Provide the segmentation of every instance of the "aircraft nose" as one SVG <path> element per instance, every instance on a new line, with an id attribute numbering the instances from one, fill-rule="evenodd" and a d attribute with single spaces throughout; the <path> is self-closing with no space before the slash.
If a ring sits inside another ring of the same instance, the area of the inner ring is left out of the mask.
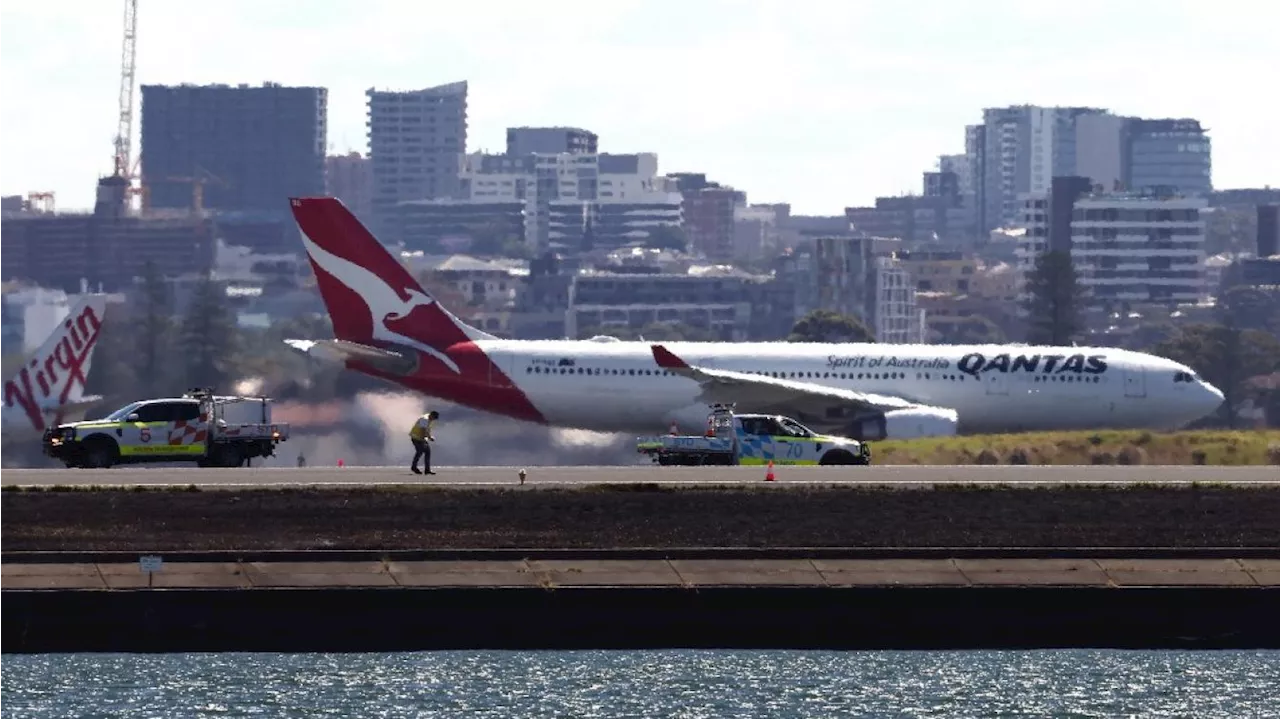
<path id="1" fill-rule="evenodd" d="M 1224 394 L 1218 388 L 1207 382 L 1201 382 L 1200 386 L 1203 397 L 1203 405 L 1205 414 L 1211 413 L 1219 408 L 1225 400 Z"/>

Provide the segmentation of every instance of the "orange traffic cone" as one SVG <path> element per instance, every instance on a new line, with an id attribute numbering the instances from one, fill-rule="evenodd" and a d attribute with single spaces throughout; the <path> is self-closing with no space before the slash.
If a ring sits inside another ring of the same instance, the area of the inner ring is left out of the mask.
<path id="1" fill-rule="evenodd" d="M 774 464 L 771 459 L 768 463 L 765 481 L 775 481 L 775 477 L 774 473 L 773 464 Z"/>

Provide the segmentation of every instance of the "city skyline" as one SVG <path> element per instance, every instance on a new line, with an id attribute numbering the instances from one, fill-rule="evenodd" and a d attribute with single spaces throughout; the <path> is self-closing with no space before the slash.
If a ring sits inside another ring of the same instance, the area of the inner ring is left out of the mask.
<path id="1" fill-rule="evenodd" d="M 746 192 L 751 202 L 790 202 L 797 214 L 832 214 L 888 196 L 920 191 L 920 173 L 933 168 L 939 155 L 963 152 L 965 125 L 980 122 L 983 108 L 1017 104 L 1097 106 L 1124 115 L 1197 118 L 1214 138 L 1214 188 L 1276 185 L 1280 141 L 1268 127 L 1275 111 L 1256 70 L 1280 65 L 1280 52 L 1266 35 L 1280 20 L 1280 9 L 1250 6 L 1247 24 L 1231 2 L 1215 4 L 1212 15 L 1190 2 L 1112 7 L 1100 2 L 1078 2 L 1067 17 L 1059 9 L 990 2 L 982 18 L 942 2 L 870 6 L 759 2 L 742 9 L 725 2 L 505 5 L 479 3 L 463 8 L 370 3 L 359 8 L 320 2 L 291 7 L 230 1 L 219 12 L 187 2 L 140 6 L 136 84 L 278 83 L 329 88 L 328 153 L 366 152 L 366 89 L 412 90 L 463 80 L 469 82 L 467 151 L 502 152 L 510 125 L 569 125 L 599 133 L 601 152 L 656 152 L 661 173 L 697 172 Z M 89 209 L 97 178 L 110 172 L 119 72 L 121 3 L 97 1 L 2 7 L 5 73 L 3 195 L 54 190 L 61 210 Z M 138 153 L 141 112 L 135 103 L 134 153 Z M 222 38 L 218 47 L 193 46 L 193 38 Z"/>

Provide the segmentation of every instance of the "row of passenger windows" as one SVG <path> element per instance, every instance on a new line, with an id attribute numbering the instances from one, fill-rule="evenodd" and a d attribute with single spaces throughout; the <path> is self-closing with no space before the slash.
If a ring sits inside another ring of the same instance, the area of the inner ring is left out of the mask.
<path id="1" fill-rule="evenodd" d="M 526 373 L 573 375 L 594 375 L 667 376 L 675 374 L 667 370 L 656 369 L 578 368 L 532 366 L 526 368 Z M 784 379 L 790 378 L 863 379 L 906 379 L 906 373 L 900 372 L 870 373 L 798 372 L 789 372 L 749 371 L 745 373 Z M 921 377 L 917 372 L 917 378 Z"/>
<path id="2" fill-rule="evenodd" d="M 754 371 L 747 373 L 782 379 L 830 379 L 865 380 L 903 379 L 907 377 L 906 373 L 897 371 L 880 373 L 862 372 L 820 372 L 806 371 L 794 372 Z M 526 374 L 596 375 L 659 376 L 670 376 L 675 374 L 667 370 L 654 369 L 584 368 L 531 366 L 526 368 Z M 1071 373 L 1058 375 L 1034 375 L 1034 382 L 1085 382 L 1100 383 L 1101 376 L 1080 376 Z M 942 373 L 916 372 L 916 380 L 963 382 L 974 379 L 961 373 Z"/>

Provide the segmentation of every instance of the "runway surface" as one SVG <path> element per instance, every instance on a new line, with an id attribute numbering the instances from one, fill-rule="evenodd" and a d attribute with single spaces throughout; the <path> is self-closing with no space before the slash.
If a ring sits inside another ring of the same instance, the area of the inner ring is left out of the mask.
<path id="1" fill-rule="evenodd" d="M 217 469 L 124 466 L 105 470 L 63 469 L 9 469 L 0 480 L 4 486 L 196 486 L 211 488 L 394 485 L 479 486 L 518 486 L 518 467 L 443 467 L 434 476 L 416 475 L 402 467 L 247 468 Z M 860 467 L 775 467 L 776 485 L 835 484 L 864 485 L 1002 484 L 1023 485 L 1094 484 L 1120 485 L 1142 483 L 1185 485 L 1195 482 L 1241 485 L 1270 484 L 1280 486 L 1280 472 L 1274 466 L 1222 467 L 1196 466 L 887 466 Z M 669 485 L 764 484 L 764 467 L 670 467 L 648 466 L 602 467 L 527 467 L 527 486 L 656 483 Z"/>

